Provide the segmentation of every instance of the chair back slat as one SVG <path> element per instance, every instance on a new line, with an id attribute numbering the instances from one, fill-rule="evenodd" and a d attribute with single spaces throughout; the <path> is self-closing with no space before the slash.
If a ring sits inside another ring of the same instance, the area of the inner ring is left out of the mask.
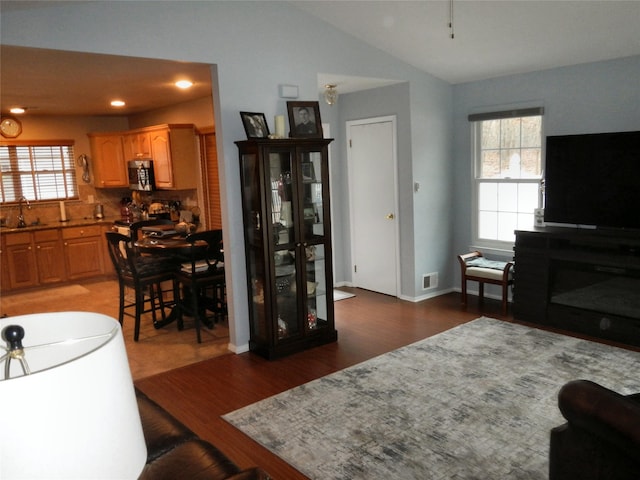
<path id="1" fill-rule="evenodd" d="M 208 272 L 216 269 L 218 264 L 222 258 L 222 229 L 209 230 L 193 233 L 186 237 L 186 241 L 192 245 L 190 251 L 191 271 L 192 275 L 196 275 L 203 260 L 206 262 Z M 208 244 L 206 248 L 197 247 L 195 244 L 200 241 L 204 241 Z"/>
<path id="2" fill-rule="evenodd" d="M 118 276 L 131 276 L 133 272 L 128 256 L 128 252 L 130 249 L 130 239 L 128 236 L 115 232 L 106 232 L 106 239 L 107 237 L 109 255 Z"/>

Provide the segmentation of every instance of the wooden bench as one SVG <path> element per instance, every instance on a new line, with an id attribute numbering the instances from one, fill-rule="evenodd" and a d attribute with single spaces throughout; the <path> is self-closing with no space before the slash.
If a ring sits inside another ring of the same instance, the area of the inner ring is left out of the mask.
<path id="1" fill-rule="evenodd" d="M 486 259 L 481 252 L 476 251 L 457 256 L 461 269 L 462 295 L 462 302 L 465 307 L 467 306 L 467 280 L 476 281 L 479 283 L 479 291 L 480 303 L 484 298 L 484 283 L 499 285 L 502 287 L 502 311 L 503 315 L 507 315 L 508 303 L 508 286 L 513 284 L 513 262 L 505 262 L 490 260 Z"/>

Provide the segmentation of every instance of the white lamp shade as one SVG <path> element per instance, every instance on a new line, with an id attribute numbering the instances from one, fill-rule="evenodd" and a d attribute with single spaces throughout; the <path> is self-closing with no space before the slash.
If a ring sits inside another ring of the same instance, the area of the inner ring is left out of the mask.
<path id="1" fill-rule="evenodd" d="M 145 466 L 147 454 L 139 413 L 120 325 L 115 319 L 104 315 L 85 312 L 59 312 L 0 318 L 0 332 L 9 324 L 24 327 L 25 335 L 22 343 L 31 375 L 23 375 L 19 360 L 11 359 L 10 379 L 4 379 L 4 361 L 0 366 L 0 479 L 136 479 Z M 6 353 L 0 348 L 0 357 Z"/>

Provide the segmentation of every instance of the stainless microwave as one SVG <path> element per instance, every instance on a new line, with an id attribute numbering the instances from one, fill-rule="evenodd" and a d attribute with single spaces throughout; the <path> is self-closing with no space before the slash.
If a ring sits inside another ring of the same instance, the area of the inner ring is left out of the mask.
<path id="1" fill-rule="evenodd" d="M 155 186 L 153 166 L 153 161 L 150 159 L 138 159 L 136 160 L 129 160 L 128 165 L 129 185 L 131 190 L 146 191 L 152 191 Z"/>

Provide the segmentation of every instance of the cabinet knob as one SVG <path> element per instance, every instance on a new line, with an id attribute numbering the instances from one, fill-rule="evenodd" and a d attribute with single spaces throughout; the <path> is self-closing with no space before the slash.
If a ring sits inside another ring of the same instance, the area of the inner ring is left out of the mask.
<path id="1" fill-rule="evenodd" d="M 394 214 L 392 213 L 390 213 L 386 215 L 385 218 L 388 219 L 394 219 Z"/>

